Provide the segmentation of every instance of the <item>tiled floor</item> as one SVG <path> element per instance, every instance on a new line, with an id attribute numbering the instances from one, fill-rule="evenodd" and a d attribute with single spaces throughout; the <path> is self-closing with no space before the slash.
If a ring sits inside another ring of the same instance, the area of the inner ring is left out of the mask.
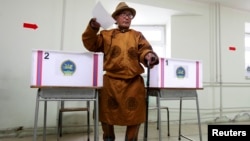
<path id="1" fill-rule="evenodd" d="M 170 136 L 167 135 L 167 127 L 166 123 L 162 123 L 162 141 L 178 141 L 178 131 L 179 127 L 178 124 L 170 124 Z M 197 124 L 183 124 L 181 127 L 182 131 L 181 133 L 191 139 L 198 141 L 200 140 L 199 132 Z M 87 138 L 87 133 L 83 133 L 83 134 L 78 133 L 76 134 L 63 134 L 63 135 L 60 139 L 60 141 L 88 141 Z M 149 123 L 148 126 L 148 141 L 159 141 L 158 132 L 157 128 L 156 127 L 156 123 Z M 21 137 L 15 137 L 17 138 L 10 137 L 4 138 L 0 138 L 0 141 L 32 141 L 34 137 L 30 136 L 25 136 Z M 124 141 L 124 137 L 125 127 L 121 126 L 115 126 L 116 137 L 116 141 Z M 207 124 L 203 124 L 201 125 L 202 135 L 202 141 L 207 141 Z M 140 129 L 139 137 L 139 141 L 143 141 L 144 128 L 143 124 Z M 47 135 L 46 141 L 56 141 L 57 139 L 56 135 Z M 100 127 L 99 132 L 99 140 L 101 141 L 102 139 L 102 131 Z M 90 141 L 94 141 L 94 134 L 95 133 L 91 132 L 90 137 Z M 41 137 L 40 134 L 37 138 L 37 141 L 43 141 L 42 135 Z M 185 141 L 188 139 L 182 138 L 181 139 L 181 140 Z"/>
<path id="2" fill-rule="evenodd" d="M 188 123 L 190 124 L 182 124 L 181 129 L 181 134 L 185 136 L 194 141 L 200 141 L 200 138 L 198 124 L 194 124 Z M 166 122 L 163 122 L 161 128 L 162 126 L 162 141 L 179 141 L 178 135 L 179 131 L 179 125 L 177 124 L 170 124 L 170 136 L 167 135 L 167 126 Z M 73 134 L 63 134 L 63 136 L 58 140 L 61 141 L 88 141 L 87 136 L 88 138 L 87 133 L 77 133 Z M 159 141 L 158 133 L 159 133 L 156 127 L 156 123 L 149 123 L 148 126 L 148 140 L 146 141 Z M 33 136 L 20 136 L 16 137 L 12 137 L 0 138 L 0 141 L 33 141 Z M 121 126 L 115 126 L 116 137 L 116 141 L 124 141 L 124 137 L 125 127 Z M 207 132 L 208 124 L 204 123 L 201 124 L 202 137 L 202 141 L 208 141 L 207 136 Z M 46 137 L 46 141 L 57 141 L 57 136 L 53 134 L 51 135 L 47 135 Z M 139 141 L 145 141 L 143 140 L 144 130 L 144 126 L 142 125 L 140 129 L 139 137 Z M 250 124 L 250 120 L 246 122 L 235 122 L 229 123 L 231 122 L 221 123 L 215 123 L 218 124 Z M 94 141 L 94 134 L 93 130 L 90 134 L 90 136 L 89 141 Z M 102 135 L 101 126 L 99 129 L 99 140 L 102 141 Z M 37 141 L 44 141 L 42 136 L 40 135 L 38 136 L 37 137 Z M 182 137 L 180 140 L 183 141 L 187 141 L 188 139 Z M 30 132 L 33 133 L 33 131 Z"/>

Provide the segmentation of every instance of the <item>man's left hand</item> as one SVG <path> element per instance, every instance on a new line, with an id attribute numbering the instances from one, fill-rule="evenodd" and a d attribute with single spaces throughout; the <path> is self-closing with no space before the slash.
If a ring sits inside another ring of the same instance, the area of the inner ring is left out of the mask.
<path id="1" fill-rule="evenodd" d="M 149 52 L 151 53 L 147 53 L 145 56 L 145 61 L 146 59 L 147 63 L 151 69 L 155 64 L 156 66 L 159 62 L 159 59 L 157 55 L 153 53 Z"/>

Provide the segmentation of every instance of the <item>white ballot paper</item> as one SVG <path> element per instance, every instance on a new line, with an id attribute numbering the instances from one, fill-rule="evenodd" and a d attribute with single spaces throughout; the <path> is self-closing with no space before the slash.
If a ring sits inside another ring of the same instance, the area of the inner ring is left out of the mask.
<path id="1" fill-rule="evenodd" d="M 115 21 L 111 16 L 104 8 L 100 2 L 100 0 L 95 6 L 93 10 L 93 17 L 97 19 L 97 23 L 98 21 L 104 29 L 106 29 L 115 23 Z"/>

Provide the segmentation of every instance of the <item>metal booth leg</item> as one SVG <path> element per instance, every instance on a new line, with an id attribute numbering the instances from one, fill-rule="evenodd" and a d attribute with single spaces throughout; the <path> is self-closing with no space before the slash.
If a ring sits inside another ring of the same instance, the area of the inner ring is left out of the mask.
<path id="1" fill-rule="evenodd" d="M 91 102 L 87 101 L 87 109 L 88 107 L 87 114 L 87 124 L 88 128 L 87 126 L 88 139 L 87 140 L 89 141 L 90 139 L 90 111 L 89 113 L 90 109 L 90 103 Z"/>
<path id="2" fill-rule="evenodd" d="M 62 136 L 62 116 L 63 118 L 62 111 L 60 109 L 64 108 L 64 101 L 59 101 L 60 102 L 59 105 L 58 109 L 59 107 L 58 114 L 57 129 L 57 141 L 59 141 L 61 136 Z"/>
<path id="3" fill-rule="evenodd" d="M 161 125 L 161 113 L 160 109 L 161 111 L 160 99 L 160 95 L 161 95 L 159 91 L 158 90 L 157 103 L 157 108 L 158 120 L 157 125 L 158 123 L 159 135 L 159 141 L 163 140 L 162 139 L 161 130 L 162 132 L 161 128 L 162 130 Z"/>
<path id="4" fill-rule="evenodd" d="M 169 123 L 170 118 L 168 117 L 170 117 L 169 112 L 169 108 L 167 106 L 167 117 L 168 129 L 168 136 L 170 136 L 170 121 Z"/>
<path id="5" fill-rule="evenodd" d="M 170 129 L 169 125 L 170 127 L 169 120 L 169 108 L 167 107 L 161 107 L 160 101 L 161 99 L 161 93 L 159 90 L 157 93 L 157 104 L 156 102 L 157 106 L 156 104 L 157 108 L 157 128 L 159 131 L 159 141 L 163 140 L 162 139 L 162 131 L 161 124 L 162 126 L 161 121 L 161 111 L 162 109 L 166 109 L 167 111 L 167 124 L 168 136 L 170 136 Z"/>
<path id="6" fill-rule="evenodd" d="M 59 130 L 58 128 L 59 137 L 62 137 L 62 124 L 63 112 L 60 110 L 59 111 L 58 124 L 58 126 Z M 64 101 L 60 101 L 60 109 L 65 108 L 64 107 Z"/>
<path id="7" fill-rule="evenodd" d="M 202 137 L 201 126 L 200 117 L 199 106 L 197 93 L 196 91 L 196 101 L 197 111 L 197 115 L 198 121 L 199 131 L 200 141 L 202 141 Z"/>
<path id="8" fill-rule="evenodd" d="M 93 141 L 99 141 L 99 131 L 98 127 L 99 119 L 99 114 L 98 116 L 99 112 L 99 99 L 98 90 L 93 91 L 95 92 L 96 101 L 95 99 L 94 103 L 95 115 L 95 134 L 94 134 L 95 136 L 95 140 Z"/>
<path id="9" fill-rule="evenodd" d="M 197 92 L 196 91 L 193 93 L 192 93 L 193 91 L 190 93 L 193 94 L 195 94 L 194 97 L 195 95 L 197 109 L 197 113 L 198 123 L 199 133 L 200 141 L 202 141 L 201 125 L 200 119 L 199 106 Z M 180 97 L 180 109 L 179 124 L 179 139 L 180 141 L 182 136 L 183 137 L 191 141 L 193 140 L 181 134 L 181 121 L 182 115 L 181 117 L 182 111 L 182 97 Z"/>
<path id="10" fill-rule="evenodd" d="M 34 126 L 34 130 L 33 141 L 36 141 L 37 139 L 37 126 L 38 122 L 37 124 L 38 120 L 39 106 L 39 100 L 40 94 L 39 96 L 40 90 L 39 88 L 37 94 L 36 98 L 36 102 L 35 115 Z"/>
<path id="11" fill-rule="evenodd" d="M 47 115 L 47 102 L 45 99 L 44 104 L 44 121 L 43 134 L 43 141 L 46 141 L 46 129 Z"/>
<path id="12" fill-rule="evenodd" d="M 179 132 L 178 139 L 181 140 L 181 126 L 182 112 L 182 97 L 180 97 L 180 103 L 179 116 Z"/>

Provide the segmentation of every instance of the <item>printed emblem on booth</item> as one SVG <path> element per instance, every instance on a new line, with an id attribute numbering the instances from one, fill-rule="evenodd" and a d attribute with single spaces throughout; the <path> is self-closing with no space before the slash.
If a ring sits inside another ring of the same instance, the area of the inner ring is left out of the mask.
<path id="1" fill-rule="evenodd" d="M 247 66 L 247 69 L 246 69 L 249 74 L 250 72 L 250 66 Z"/>
<path id="2" fill-rule="evenodd" d="M 61 65 L 61 69 L 62 73 L 66 76 L 72 76 L 76 70 L 76 66 L 74 62 L 70 60 L 68 60 L 64 61 Z"/>
<path id="3" fill-rule="evenodd" d="M 178 68 L 177 66 L 176 73 L 176 77 L 179 78 L 185 78 L 186 75 L 186 71 L 184 67 L 180 66 Z"/>

